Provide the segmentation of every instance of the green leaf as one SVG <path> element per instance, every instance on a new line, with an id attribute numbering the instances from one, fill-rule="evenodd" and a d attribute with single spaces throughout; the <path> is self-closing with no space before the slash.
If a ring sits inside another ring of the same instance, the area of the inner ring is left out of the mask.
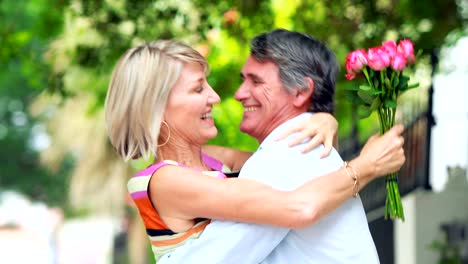
<path id="1" fill-rule="evenodd" d="M 365 104 L 365 102 L 357 95 L 357 91 L 349 90 L 345 90 L 344 93 L 345 96 L 351 103 L 356 105 Z"/>
<path id="2" fill-rule="evenodd" d="M 399 81 L 399 77 L 397 76 L 396 78 L 395 76 L 392 82 L 392 86 L 394 87 L 398 87 Z"/>
<path id="3" fill-rule="evenodd" d="M 402 74 L 403 75 L 400 75 L 399 79 L 399 83 L 397 87 L 398 90 L 407 90 L 406 87 L 408 86 L 408 82 L 410 78 Z"/>
<path id="4" fill-rule="evenodd" d="M 373 82 L 374 87 L 377 87 L 375 88 L 380 87 L 380 81 L 376 78 L 375 79 L 374 77 Z"/>
<path id="5" fill-rule="evenodd" d="M 375 71 L 374 70 L 370 70 L 368 71 L 369 73 L 369 78 L 372 79 L 373 79 L 375 75 Z M 368 68 L 370 69 L 369 66 Z"/>
<path id="6" fill-rule="evenodd" d="M 409 79 L 411 79 L 407 76 L 403 74 L 402 74 L 399 76 L 400 82 L 408 82 Z"/>
<path id="7" fill-rule="evenodd" d="M 357 86 L 351 85 L 353 86 L 348 86 L 343 90 L 354 91 L 360 90 L 359 89 L 359 87 Z"/>
<path id="8" fill-rule="evenodd" d="M 372 89 L 370 86 L 366 85 L 361 85 L 360 84 L 359 89 L 364 91 L 368 91 Z"/>
<path id="9" fill-rule="evenodd" d="M 380 96 L 379 98 L 377 95 L 376 99 L 375 97 L 371 104 L 370 109 L 371 112 L 374 111 L 380 107 L 382 103 L 381 102 Z"/>
<path id="10" fill-rule="evenodd" d="M 357 93 L 358 95 L 365 103 L 370 104 L 371 104 L 373 100 L 373 96 L 368 92 L 360 90 Z"/>
<path id="11" fill-rule="evenodd" d="M 389 79 L 387 78 L 384 79 L 385 85 L 387 88 L 387 89 L 391 89 L 395 86 L 392 86 Z"/>
<path id="12" fill-rule="evenodd" d="M 376 90 L 374 89 L 370 91 L 369 90 L 369 94 L 374 95 L 379 95 L 384 93 L 384 92 L 380 90 Z"/>
<path id="13" fill-rule="evenodd" d="M 364 105 L 359 105 L 357 109 L 357 113 L 358 117 L 362 119 L 362 118 L 366 118 L 366 117 L 370 116 L 371 112 L 370 108 L 369 107 Z"/>
<path id="14" fill-rule="evenodd" d="M 415 84 L 408 85 L 399 91 L 404 92 L 405 92 L 405 91 L 419 87 L 419 83 L 415 83 Z"/>
<path id="15" fill-rule="evenodd" d="M 396 100 L 386 99 L 384 102 L 384 106 L 390 108 L 395 108 L 397 107 L 397 103 Z"/>

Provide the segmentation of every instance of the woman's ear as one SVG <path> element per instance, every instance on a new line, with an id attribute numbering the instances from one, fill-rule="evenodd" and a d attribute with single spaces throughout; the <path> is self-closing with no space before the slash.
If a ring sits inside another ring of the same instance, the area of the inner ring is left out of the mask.
<path id="1" fill-rule="evenodd" d="M 311 103 L 311 97 L 313 93 L 314 89 L 314 82 L 310 77 L 306 77 L 305 79 L 307 86 L 305 89 L 297 90 L 295 90 L 293 105 L 299 108 L 305 107 L 307 109 Z"/>

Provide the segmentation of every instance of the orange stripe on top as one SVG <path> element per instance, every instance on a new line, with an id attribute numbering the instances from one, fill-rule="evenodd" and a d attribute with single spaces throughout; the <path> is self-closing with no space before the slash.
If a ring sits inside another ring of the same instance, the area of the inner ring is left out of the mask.
<path id="1" fill-rule="evenodd" d="M 203 231 L 205 228 L 211 221 L 207 221 L 205 222 L 199 226 L 191 229 L 187 231 L 184 235 L 177 238 L 164 240 L 165 241 L 151 241 L 151 244 L 155 246 L 168 246 L 180 243 L 181 242 L 182 242 L 188 238 L 192 235 L 199 232 Z"/>
<path id="2" fill-rule="evenodd" d="M 140 199 L 136 199 L 134 200 L 136 204 L 140 211 L 140 214 L 144 222 L 147 229 L 169 229 L 167 225 L 164 223 L 155 210 L 151 202 L 148 198 L 144 198 Z"/>
<path id="3" fill-rule="evenodd" d="M 179 246 L 183 245 L 187 240 L 191 239 L 198 238 L 203 231 L 210 222 L 209 220 L 199 222 L 191 228 L 185 232 L 176 233 L 171 231 L 161 218 L 149 197 L 149 182 L 159 168 L 168 165 L 174 165 L 189 168 L 183 164 L 178 163 L 174 161 L 168 161 L 166 160 L 153 165 L 137 173 L 133 178 L 128 181 L 127 186 L 129 192 L 138 210 L 146 228 L 148 237 L 151 243 L 154 256 L 157 262 L 163 255 L 175 250 Z M 213 176 L 219 178 L 225 178 L 224 172 L 220 171 L 226 168 L 220 161 L 203 154 L 204 161 L 207 166 L 214 170 L 207 173 L 209 176 Z"/>

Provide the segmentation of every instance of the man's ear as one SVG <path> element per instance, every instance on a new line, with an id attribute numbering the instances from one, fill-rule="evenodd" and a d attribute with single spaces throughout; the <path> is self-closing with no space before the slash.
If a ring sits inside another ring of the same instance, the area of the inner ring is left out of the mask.
<path id="1" fill-rule="evenodd" d="M 294 106 L 298 107 L 299 108 L 304 107 L 308 108 L 311 102 L 311 97 L 313 93 L 314 89 L 314 82 L 310 77 L 306 77 L 305 80 L 307 85 L 306 89 L 296 90 L 295 89 L 294 96 L 294 100 L 293 102 Z"/>

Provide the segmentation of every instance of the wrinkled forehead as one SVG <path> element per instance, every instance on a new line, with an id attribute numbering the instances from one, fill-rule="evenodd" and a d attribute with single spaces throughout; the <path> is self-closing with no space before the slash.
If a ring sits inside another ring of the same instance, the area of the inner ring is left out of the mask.
<path id="1" fill-rule="evenodd" d="M 271 61 L 263 61 L 261 62 L 257 60 L 253 57 L 249 56 L 243 67 L 241 71 L 241 76 L 246 77 L 252 76 L 256 76 L 262 78 L 271 78 L 275 77 L 278 78 L 279 76 L 279 69 L 277 65 L 273 62 Z"/>

